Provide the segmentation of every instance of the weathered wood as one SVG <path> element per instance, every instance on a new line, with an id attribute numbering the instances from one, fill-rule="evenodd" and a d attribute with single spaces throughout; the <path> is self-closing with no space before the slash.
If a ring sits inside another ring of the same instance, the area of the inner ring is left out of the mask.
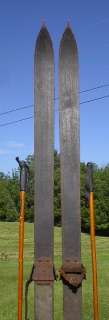
<path id="1" fill-rule="evenodd" d="M 60 46 L 59 57 L 59 105 L 60 127 L 60 147 L 61 151 L 60 155 L 61 161 L 61 194 L 62 216 L 62 237 L 63 259 L 63 263 L 68 259 L 72 260 L 76 260 L 80 261 L 80 232 L 81 228 L 80 219 L 80 144 L 79 121 L 79 112 L 78 89 L 78 60 L 77 47 L 75 39 L 69 26 L 68 26 L 65 31 L 61 40 Z M 64 320 L 81 320 L 81 287 L 74 292 L 71 288 L 64 284 L 63 286 L 64 294 L 64 299 L 63 303 L 64 307 Z"/>
<path id="2" fill-rule="evenodd" d="M 35 238 L 35 261 L 41 257 L 47 257 L 53 259 L 53 166 L 53 116 L 54 94 L 54 70 L 53 51 L 51 39 L 46 27 L 42 27 L 36 42 L 35 56 L 34 85 L 35 109 L 34 117 L 35 119 L 34 123 L 35 125 L 34 129 L 35 153 L 34 170 L 35 168 L 35 210 L 34 208 L 35 216 L 34 230 Z M 49 285 L 41 285 L 35 284 L 35 320 L 49 320 L 53 319 L 53 284 Z"/>

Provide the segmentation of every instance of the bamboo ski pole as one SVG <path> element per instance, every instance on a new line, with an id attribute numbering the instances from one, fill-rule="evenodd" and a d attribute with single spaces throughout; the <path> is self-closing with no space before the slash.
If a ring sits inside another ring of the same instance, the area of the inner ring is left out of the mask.
<path id="1" fill-rule="evenodd" d="M 94 210 L 94 202 L 93 185 L 93 167 L 92 163 L 87 163 L 87 179 L 89 191 L 89 198 L 88 196 L 89 204 L 90 222 L 90 236 L 91 246 L 92 264 L 93 284 L 93 306 L 94 320 L 99 320 L 98 300 L 98 294 L 97 277 L 97 268 L 96 251 L 96 246 L 95 231 L 95 227 Z"/>
<path id="2" fill-rule="evenodd" d="M 19 242 L 18 265 L 18 320 L 22 320 L 22 311 L 23 293 L 23 256 L 24 238 L 24 219 L 25 201 L 25 197 L 27 181 L 28 171 L 29 170 L 27 165 L 25 161 L 20 161 L 18 157 L 16 157 L 16 161 L 18 162 L 20 169 L 20 205 L 19 224 Z"/>

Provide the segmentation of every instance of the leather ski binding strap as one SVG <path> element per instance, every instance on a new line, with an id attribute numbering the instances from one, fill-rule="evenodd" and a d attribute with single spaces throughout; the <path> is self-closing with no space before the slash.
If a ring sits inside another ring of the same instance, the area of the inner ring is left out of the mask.
<path id="1" fill-rule="evenodd" d="M 68 259 L 66 259 L 60 270 L 60 278 L 62 279 L 64 283 L 68 284 L 70 286 L 74 287 L 76 289 L 80 286 L 84 278 L 85 280 L 86 278 L 86 272 L 85 268 L 79 261 L 75 260 L 75 261 Z"/>
<path id="2" fill-rule="evenodd" d="M 50 285 L 55 280 L 57 280 L 57 276 L 56 275 L 54 266 L 50 258 L 45 257 L 41 257 L 33 264 L 31 272 L 29 277 L 26 282 L 25 289 L 25 320 L 29 320 L 28 317 L 28 292 L 29 286 L 32 281 L 37 281 L 35 282 L 39 285 Z"/>
<path id="3" fill-rule="evenodd" d="M 26 279 L 25 290 L 25 320 L 29 320 L 28 315 L 28 291 L 30 283 L 33 281 L 32 276 L 33 278 L 34 265 L 33 265 L 29 276 L 27 280 Z"/>
<path id="4" fill-rule="evenodd" d="M 38 283 L 36 284 L 45 285 L 47 284 L 47 285 L 51 284 L 54 280 L 56 280 L 55 270 L 53 264 L 53 263 L 50 258 L 44 257 L 40 257 L 42 258 L 39 258 L 36 262 L 34 266 L 33 277 L 33 281 L 35 281 Z"/>

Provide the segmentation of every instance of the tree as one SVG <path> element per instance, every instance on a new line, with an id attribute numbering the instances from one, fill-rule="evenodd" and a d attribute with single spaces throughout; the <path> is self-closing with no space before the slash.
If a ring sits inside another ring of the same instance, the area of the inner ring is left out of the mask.
<path id="1" fill-rule="evenodd" d="M 56 152 L 58 151 L 54 151 L 54 221 L 56 225 L 60 225 L 61 221 L 61 195 L 60 178 L 60 157 L 58 153 Z"/>
<path id="2" fill-rule="evenodd" d="M 25 217 L 27 221 L 32 222 L 34 221 L 34 159 L 33 155 L 29 155 L 26 160 L 27 163 L 29 168 L 29 172 L 27 188 L 26 199 L 26 213 Z"/>
<path id="3" fill-rule="evenodd" d="M 2 177 L 4 178 L 0 178 L 0 220 L 3 221 L 15 221 L 17 218 L 17 212 L 15 204 L 12 198 L 8 189 L 8 181 L 7 177 Z"/>
<path id="4" fill-rule="evenodd" d="M 95 215 L 96 231 L 103 233 L 109 233 L 109 172 L 109 163 L 104 167 L 99 167 L 95 164 L 93 164 L 94 172 L 94 177 L 93 181 L 94 187 L 94 207 Z M 10 176 L 0 172 L 0 221 L 13 221 L 18 220 L 19 208 L 19 194 L 20 190 L 19 185 L 19 169 L 12 171 L 12 175 Z M 54 219 L 55 225 L 61 225 L 61 199 L 60 166 L 60 156 L 57 151 L 54 151 Z M 29 174 L 27 190 L 26 195 L 25 220 L 30 222 L 34 222 L 34 159 L 33 155 L 29 155 L 26 160 L 29 167 Z M 80 193 L 81 215 L 81 220 L 82 230 L 89 231 L 90 226 L 89 215 L 89 211 L 88 204 L 85 200 L 85 175 L 86 165 L 84 162 L 80 164 Z"/>

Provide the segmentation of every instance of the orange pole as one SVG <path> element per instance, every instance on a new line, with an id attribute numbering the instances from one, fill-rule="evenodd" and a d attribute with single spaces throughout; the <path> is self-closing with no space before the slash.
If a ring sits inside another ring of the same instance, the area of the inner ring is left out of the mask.
<path id="1" fill-rule="evenodd" d="M 90 233 L 91 247 L 92 261 L 92 265 L 93 281 L 93 304 L 94 320 L 99 320 L 99 316 L 98 303 L 98 295 L 97 278 L 97 269 L 96 252 L 96 246 L 95 233 L 95 229 L 94 212 L 94 201 L 93 192 L 90 192 L 89 194 L 89 198 L 90 214 Z"/>
<path id="2" fill-rule="evenodd" d="M 24 238 L 24 214 L 25 196 L 25 191 L 20 191 L 20 208 L 19 225 L 19 248 L 18 265 L 18 320 L 22 320 L 22 309 L 23 291 L 23 256 Z"/>

